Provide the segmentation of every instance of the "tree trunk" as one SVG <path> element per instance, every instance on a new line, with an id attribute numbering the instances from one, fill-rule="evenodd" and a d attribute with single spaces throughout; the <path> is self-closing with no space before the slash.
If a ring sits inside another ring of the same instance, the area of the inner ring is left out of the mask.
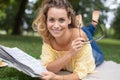
<path id="1" fill-rule="evenodd" d="M 21 35 L 21 28 L 22 18 L 25 12 L 26 6 L 28 2 L 28 0 L 21 0 L 20 6 L 17 13 L 15 18 L 14 21 L 13 26 L 13 30 L 12 35 Z"/>

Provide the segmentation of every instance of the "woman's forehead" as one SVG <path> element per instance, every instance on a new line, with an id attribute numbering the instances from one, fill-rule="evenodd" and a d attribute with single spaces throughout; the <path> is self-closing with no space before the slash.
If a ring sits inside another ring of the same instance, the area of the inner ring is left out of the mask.
<path id="1" fill-rule="evenodd" d="M 67 11 L 65 9 L 61 8 L 57 8 L 53 7 L 54 8 L 49 8 L 48 13 L 47 15 L 50 16 L 63 16 L 63 17 L 67 16 Z"/>

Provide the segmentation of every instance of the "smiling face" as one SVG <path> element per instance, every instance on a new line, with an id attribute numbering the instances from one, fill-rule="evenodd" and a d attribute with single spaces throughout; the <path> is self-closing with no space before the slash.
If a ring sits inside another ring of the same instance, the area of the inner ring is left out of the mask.
<path id="1" fill-rule="evenodd" d="M 52 36 L 56 38 L 56 37 L 60 37 L 66 34 L 67 32 L 68 31 L 69 31 L 68 25 L 71 23 L 71 19 L 72 18 L 68 17 L 67 12 L 65 9 L 60 8 L 56 8 L 52 7 L 53 8 L 49 8 L 47 15 L 47 27 Z"/>

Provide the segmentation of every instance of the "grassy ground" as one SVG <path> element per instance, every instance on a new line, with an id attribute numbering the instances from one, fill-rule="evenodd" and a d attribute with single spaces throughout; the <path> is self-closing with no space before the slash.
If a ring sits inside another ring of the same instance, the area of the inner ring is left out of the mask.
<path id="1" fill-rule="evenodd" d="M 105 57 L 105 60 L 110 60 L 114 61 L 118 63 L 120 63 L 120 40 L 110 39 L 104 39 L 100 41 L 99 40 L 99 44 L 101 48 L 104 53 Z"/>
<path id="2" fill-rule="evenodd" d="M 21 49 L 30 55 L 36 58 L 39 58 L 41 51 L 42 40 L 38 37 L 34 37 L 20 36 L 6 36 L 0 35 L 0 45 L 2 45 L 10 47 L 17 47 Z M 104 53 L 105 57 L 105 60 L 112 60 L 118 63 L 120 63 L 120 40 L 104 39 L 98 42 L 101 48 Z M 36 78 L 32 78 L 17 70 L 13 68 L 7 67 L 2 67 L 4 68 L 0 68 L 0 80 L 39 80 Z"/>

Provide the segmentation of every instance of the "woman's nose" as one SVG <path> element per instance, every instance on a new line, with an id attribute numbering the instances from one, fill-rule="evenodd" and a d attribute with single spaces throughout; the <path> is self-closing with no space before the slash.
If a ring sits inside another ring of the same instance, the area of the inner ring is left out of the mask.
<path id="1" fill-rule="evenodd" d="M 56 21 L 53 26 L 54 28 L 58 28 L 59 27 L 59 23 Z"/>

